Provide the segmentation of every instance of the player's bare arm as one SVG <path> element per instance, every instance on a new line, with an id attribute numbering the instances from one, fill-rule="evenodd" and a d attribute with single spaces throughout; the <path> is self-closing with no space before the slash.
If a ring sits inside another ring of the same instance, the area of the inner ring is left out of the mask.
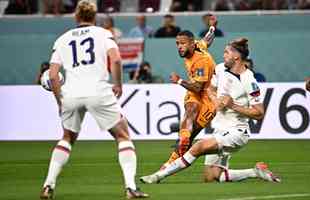
<path id="1" fill-rule="evenodd" d="M 218 22 L 217 18 L 215 17 L 217 16 L 211 15 L 209 21 L 209 25 L 210 27 L 208 31 L 204 37 L 203 39 L 206 43 L 207 42 L 209 48 L 211 46 L 214 40 L 215 36 L 215 29 L 216 25 Z"/>
<path id="2" fill-rule="evenodd" d="M 215 29 L 214 26 L 211 26 L 209 29 L 209 30 L 203 38 L 203 39 L 207 44 L 208 48 L 209 47 L 211 46 L 213 42 L 215 37 L 215 32 L 214 34 Z"/>
<path id="3" fill-rule="evenodd" d="M 217 88 L 211 85 L 207 88 L 207 92 L 208 96 L 214 104 L 217 111 L 219 111 L 223 109 L 225 105 L 225 100 L 226 102 L 228 97 L 229 99 L 229 96 L 223 96 L 218 98 L 217 95 Z"/>
<path id="4" fill-rule="evenodd" d="M 206 82 L 202 82 L 194 81 L 193 82 L 181 79 L 179 75 L 174 72 L 170 74 L 170 80 L 172 83 L 179 84 L 185 88 L 186 89 L 193 92 L 198 93 L 202 91 L 204 87 L 205 83 Z"/>
<path id="5" fill-rule="evenodd" d="M 56 99 L 57 103 L 59 107 L 59 110 L 61 107 L 61 94 L 60 92 L 61 84 L 60 82 L 58 73 L 59 73 L 61 65 L 55 63 L 51 63 L 50 67 L 50 71 L 49 75 L 51 83 L 51 88 L 54 95 Z"/>
<path id="6" fill-rule="evenodd" d="M 227 105 L 227 107 L 231 108 L 231 109 L 244 115 L 250 118 L 254 119 L 259 120 L 263 118 L 264 114 L 265 113 L 263 104 L 257 104 L 253 105 L 250 107 L 246 107 L 238 105 L 232 102 L 232 103 Z"/>
<path id="7" fill-rule="evenodd" d="M 113 91 L 115 94 L 118 99 L 122 94 L 122 84 L 123 80 L 122 79 L 122 72 L 121 57 L 119 52 L 118 49 L 114 48 L 112 48 L 107 51 L 108 55 L 111 61 L 112 66 L 111 67 L 111 73 L 113 84 Z"/>

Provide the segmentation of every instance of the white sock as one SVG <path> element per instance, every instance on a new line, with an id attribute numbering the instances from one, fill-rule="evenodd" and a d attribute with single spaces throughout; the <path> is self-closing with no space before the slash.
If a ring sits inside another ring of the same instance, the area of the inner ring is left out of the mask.
<path id="1" fill-rule="evenodd" d="M 135 150 L 135 148 L 132 142 L 130 141 L 123 141 L 118 144 L 119 154 L 118 153 L 119 158 L 119 162 L 123 173 L 126 188 L 130 188 L 136 190 L 136 185 L 135 180 L 137 161 Z"/>
<path id="2" fill-rule="evenodd" d="M 254 169 L 248 169 L 234 170 L 230 169 L 222 172 L 219 179 L 220 182 L 234 182 L 243 180 L 249 178 L 253 178 L 257 177 L 256 173 L 255 173 Z"/>
<path id="3" fill-rule="evenodd" d="M 171 163 L 164 169 L 157 172 L 155 173 L 161 178 L 165 178 L 163 177 L 169 176 L 177 172 L 190 166 L 196 159 L 190 152 L 186 152 L 183 156 L 177 159 Z"/>
<path id="4" fill-rule="evenodd" d="M 71 150 L 71 144 L 64 140 L 60 140 L 57 144 L 53 151 L 50 162 L 49 167 L 48 174 L 44 184 L 44 187 L 48 185 L 52 188 L 54 189 L 56 185 L 56 180 L 61 171 L 62 167 L 68 162 Z"/>

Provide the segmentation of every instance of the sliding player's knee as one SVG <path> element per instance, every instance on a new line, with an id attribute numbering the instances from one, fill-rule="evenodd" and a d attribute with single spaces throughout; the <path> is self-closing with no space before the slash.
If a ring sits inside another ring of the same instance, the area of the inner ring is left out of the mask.
<path id="1" fill-rule="evenodd" d="M 206 183 L 212 182 L 216 181 L 216 180 L 213 174 L 205 174 L 203 178 L 203 181 Z"/>
<path id="2" fill-rule="evenodd" d="M 204 170 L 204 175 L 203 173 L 204 177 L 202 178 L 204 178 L 204 182 L 211 182 L 218 181 L 222 170 L 220 168 L 213 166 L 206 166 Z"/>

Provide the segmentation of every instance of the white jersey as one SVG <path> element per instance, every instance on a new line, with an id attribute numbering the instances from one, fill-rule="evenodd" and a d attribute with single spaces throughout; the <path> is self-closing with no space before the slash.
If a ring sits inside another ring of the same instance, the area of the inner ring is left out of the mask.
<path id="1" fill-rule="evenodd" d="M 257 82 L 254 76 L 253 72 L 248 69 L 240 75 L 233 74 L 224 66 L 224 62 L 220 64 L 215 67 L 215 74 L 212 79 L 211 84 L 217 88 L 217 96 L 228 95 L 232 97 L 234 103 L 238 105 L 243 106 L 249 107 L 253 105 L 262 103 L 260 96 L 260 90 L 258 86 Z M 231 109 L 228 108 L 218 112 L 212 122 L 212 127 L 221 130 L 225 130 L 231 128 L 249 128 L 248 122 L 249 118 Z"/>
<path id="2" fill-rule="evenodd" d="M 111 86 L 108 82 L 109 78 L 109 74 L 107 64 L 107 51 L 112 48 L 118 48 L 117 44 L 113 41 L 113 37 L 110 31 L 96 26 L 81 26 L 68 31 L 59 37 L 54 44 L 53 51 L 50 62 L 62 65 L 65 70 L 65 83 L 61 89 L 61 94 L 65 97 L 88 97 L 102 95 L 109 95 L 112 93 Z"/>

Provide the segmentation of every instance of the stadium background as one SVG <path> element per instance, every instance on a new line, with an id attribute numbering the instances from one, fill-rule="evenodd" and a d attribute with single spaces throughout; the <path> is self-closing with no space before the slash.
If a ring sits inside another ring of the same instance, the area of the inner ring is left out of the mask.
<path id="1" fill-rule="evenodd" d="M 310 199 L 310 160 L 308 155 L 310 151 L 310 128 L 309 124 L 310 96 L 304 89 L 304 78 L 310 75 L 310 58 L 308 48 L 310 44 L 310 11 L 247 11 L 245 12 L 215 12 L 219 21 L 218 26 L 225 32 L 225 37 L 216 39 L 210 51 L 217 62 L 221 62 L 223 49 L 228 40 L 245 35 L 250 40 L 251 56 L 255 63 L 255 69 L 264 74 L 268 82 L 262 85 L 265 91 L 270 87 L 273 91 L 268 107 L 268 117 L 274 117 L 262 123 L 270 129 L 264 134 L 277 135 L 277 140 L 253 140 L 240 152 L 233 157 L 231 166 L 235 168 L 242 168 L 254 166 L 255 162 L 263 160 L 269 163 L 271 168 L 283 178 L 281 185 L 251 180 L 240 183 L 223 184 L 202 184 L 201 175 L 203 159 L 201 159 L 190 169 L 170 178 L 162 184 L 142 186 L 144 190 L 150 193 L 153 199 L 220 199 L 224 200 L 271 199 Z M 50 139 L 55 140 L 61 136 L 61 129 L 53 97 L 38 86 L 33 85 L 40 63 L 49 59 L 50 50 L 55 39 L 66 30 L 75 26 L 72 16 L 44 16 L 36 15 L 10 16 L 6 15 L 0 16 L 0 53 L 1 57 L 0 78 L 0 120 L 0 199 L 36 199 L 45 175 L 51 150 L 55 142 L 45 140 L 47 134 L 52 135 Z M 105 141 L 79 141 L 73 151 L 72 158 L 59 181 L 56 199 L 121 199 L 123 193 L 121 176 L 117 161 L 114 143 L 101 136 L 91 139 Z M 121 103 L 137 88 L 141 92 L 125 111 L 130 119 L 134 118 L 135 124 L 141 121 L 144 128 L 141 134 L 153 136 L 153 124 L 149 127 L 145 121 L 152 120 L 157 113 L 149 111 L 153 115 L 147 116 L 148 106 L 157 105 L 151 109 L 159 109 L 157 100 L 168 102 L 177 102 L 181 110 L 173 120 L 178 119 L 182 116 L 182 92 L 177 89 L 176 98 L 172 100 L 160 94 L 171 90 L 165 89 L 175 87 L 167 83 L 158 85 L 127 85 Z M 153 72 L 162 76 L 168 83 L 168 74 L 172 71 L 176 71 L 184 75 L 183 64 L 176 51 L 174 39 L 147 38 L 144 42 L 144 59 L 152 64 Z M 139 159 L 138 176 L 153 172 L 167 158 L 173 144 L 173 140 L 159 141 L 153 139 L 136 142 Z M 201 16 L 206 12 L 182 13 L 175 13 L 177 26 L 191 30 L 196 34 L 202 29 Z M 136 13 L 112 13 L 116 26 L 126 33 L 134 26 Z M 160 26 L 163 13 L 147 13 L 147 24 L 156 29 Z M 89 119 L 84 123 L 85 127 L 82 138 L 87 139 L 87 133 L 90 129 L 95 136 L 98 130 L 91 129 L 95 124 Z M 162 109 L 161 114 L 166 115 L 175 114 L 175 110 Z M 286 121 L 293 130 L 288 131 L 282 125 L 281 119 Z M 166 135 L 155 135 L 155 139 L 167 139 Z M 147 95 L 149 90 L 157 95 Z M 131 130 L 131 134 L 139 138 L 135 132 Z M 174 132 L 170 139 L 177 137 Z M 301 127 L 303 131 L 293 131 Z M 151 134 L 146 134 L 148 127 Z M 283 140 L 288 135 L 291 139 Z M 124 79 L 129 80 L 126 73 Z M 169 122 L 164 127 L 169 128 Z M 145 107 L 141 108 L 141 101 Z M 104 16 L 100 13 L 99 18 Z M 272 127 L 277 124 L 281 126 Z M 30 140 L 40 140 L 35 142 Z"/>

